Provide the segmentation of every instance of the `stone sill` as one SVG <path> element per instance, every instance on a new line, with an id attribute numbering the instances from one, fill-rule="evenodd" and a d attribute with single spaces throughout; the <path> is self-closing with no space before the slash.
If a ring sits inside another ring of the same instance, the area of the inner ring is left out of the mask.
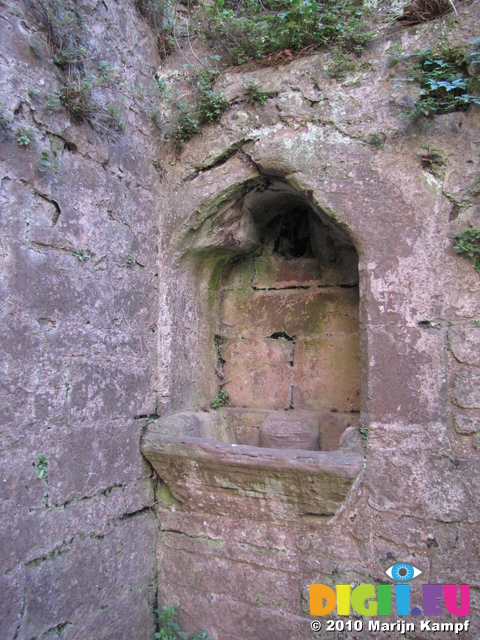
<path id="1" fill-rule="evenodd" d="M 153 466 L 159 476 L 169 487 L 173 495 L 186 509 L 220 515 L 247 517 L 259 520 L 278 521 L 293 520 L 302 516 L 333 516 L 344 500 L 362 467 L 363 460 L 361 440 L 355 427 L 348 428 L 342 438 L 340 448 L 334 451 L 308 451 L 297 449 L 281 449 L 265 448 L 225 441 L 225 431 L 218 428 L 225 416 L 218 412 L 187 412 L 160 419 L 149 426 L 142 440 L 142 452 Z"/>

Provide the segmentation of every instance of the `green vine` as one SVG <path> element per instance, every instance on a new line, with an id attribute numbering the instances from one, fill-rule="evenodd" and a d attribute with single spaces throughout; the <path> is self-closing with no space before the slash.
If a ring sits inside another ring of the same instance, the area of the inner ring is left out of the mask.
<path id="1" fill-rule="evenodd" d="M 455 235 L 454 240 L 456 241 L 454 245 L 455 251 L 459 254 L 466 254 L 471 259 L 476 270 L 480 275 L 480 228 L 475 228 L 471 229 L 467 229 L 464 231 Z"/>

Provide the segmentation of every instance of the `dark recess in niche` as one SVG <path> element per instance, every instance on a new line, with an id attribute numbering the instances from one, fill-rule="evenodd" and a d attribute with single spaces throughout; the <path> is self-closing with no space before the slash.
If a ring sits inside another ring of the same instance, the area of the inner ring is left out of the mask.
<path id="1" fill-rule="evenodd" d="M 266 226 L 262 240 L 263 245 L 273 242 L 273 251 L 283 256 L 288 260 L 298 258 L 309 258 L 314 257 L 311 245 L 311 239 L 309 217 L 309 213 L 307 208 L 299 206 L 277 216 Z"/>

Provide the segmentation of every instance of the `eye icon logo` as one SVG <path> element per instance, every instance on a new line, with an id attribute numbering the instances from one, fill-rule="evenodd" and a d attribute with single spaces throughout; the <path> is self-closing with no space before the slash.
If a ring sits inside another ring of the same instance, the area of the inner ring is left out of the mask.
<path id="1" fill-rule="evenodd" d="M 387 576 L 394 580 L 398 582 L 407 582 L 417 577 L 422 574 L 422 571 L 412 565 L 405 563 L 397 563 L 388 568 L 385 572 Z"/>
<path id="2" fill-rule="evenodd" d="M 422 589 L 415 590 L 415 596 L 422 598 L 421 606 L 411 606 L 411 581 L 423 573 L 419 568 L 404 562 L 398 562 L 389 567 L 385 573 L 395 584 L 360 584 L 353 588 L 351 584 L 337 584 L 334 589 L 330 586 L 323 584 L 309 584 L 310 604 L 310 615 L 315 616 L 328 616 L 336 607 L 338 616 L 351 616 L 351 609 L 361 616 L 392 616 L 393 602 L 397 613 L 402 619 L 389 626 L 390 623 L 370 622 L 369 630 L 380 631 L 401 631 L 403 637 L 406 631 L 415 631 L 414 623 L 404 622 L 402 617 L 423 615 L 427 618 L 447 613 L 453 616 L 470 616 L 470 584 L 428 584 L 416 585 Z M 426 620 L 424 630 L 455 630 L 455 634 L 468 628 L 470 621 L 454 623 L 434 623 L 430 620 Z M 312 626 L 313 631 L 321 628 Z"/>

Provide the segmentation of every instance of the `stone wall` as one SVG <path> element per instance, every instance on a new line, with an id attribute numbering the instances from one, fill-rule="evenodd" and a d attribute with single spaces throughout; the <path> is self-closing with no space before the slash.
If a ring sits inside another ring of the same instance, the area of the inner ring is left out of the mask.
<path id="1" fill-rule="evenodd" d="M 2 373 L 1 377 L 0 638 L 5 639 L 153 639 L 153 608 L 156 602 L 155 515 L 150 508 L 154 501 L 151 470 L 139 453 L 139 439 L 148 415 L 156 413 L 157 269 L 158 208 L 154 190 L 159 174 L 152 164 L 158 153 L 148 118 L 132 108 L 124 109 L 124 134 L 77 120 L 61 106 L 49 110 L 46 101 L 66 83 L 68 74 L 53 64 L 43 29 L 28 6 L 15 2 L 0 3 L 0 96 L 2 114 L 8 122 L 0 133 L 0 248 Z M 147 84 L 157 60 L 155 40 L 130 3 L 79 2 L 77 8 L 83 19 L 85 44 L 92 61 L 107 61 L 115 70 L 117 85 Z M 30 144 L 19 145 L 20 127 L 26 129 Z M 53 165 L 40 171 L 44 151 Z M 105 99 L 100 87 L 96 101 Z"/>
<path id="2" fill-rule="evenodd" d="M 391 52 L 473 40 L 480 24 L 478 5 L 464 3 L 455 15 L 407 31 L 383 25 L 378 39 L 340 80 L 328 77 L 329 52 L 301 59 L 282 66 L 224 73 L 217 79 L 231 105 L 219 124 L 208 126 L 179 152 L 159 136 L 147 113 L 157 77 L 183 81 L 184 64 L 193 60 L 188 44 L 161 64 L 153 36 L 130 2 L 85 0 L 77 3 L 90 65 L 104 61 L 116 80 L 95 87 L 96 113 L 81 122 L 61 106 L 48 105 L 69 78 L 54 64 L 41 26 L 26 4 L 0 2 L 2 115 L 9 121 L 0 133 L 0 269 L 2 293 L 2 417 L 0 637 L 13 640 L 150 640 L 154 633 L 153 607 L 180 604 L 183 629 L 207 629 L 213 640 L 300 640 L 316 637 L 310 628 L 308 583 L 386 583 L 385 570 L 397 561 L 407 561 L 423 571 L 422 582 L 471 584 L 472 628 L 479 629 L 479 362 L 479 277 L 469 260 L 455 254 L 451 237 L 468 226 L 480 227 L 478 187 L 480 124 L 478 109 L 406 123 L 400 113 L 414 101 L 413 85 L 396 88 Z M 219 262 L 204 254 L 214 236 L 233 252 L 250 242 L 244 209 L 235 206 L 257 187 L 278 179 L 349 234 L 359 255 L 361 374 L 361 417 L 365 467 L 335 516 L 306 515 L 295 520 L 225 517 L 179 503 L 139 453 L 140 436 L 150 416 L 207 409 L 218 391 L 217 348 L 212 337 L 212 320 L 221 312 L 213 297 Z M 246 104 L 244 86 L 250 78 L 272 95 L 264 106 Z M 413 583 L 412 604 L 417 604 L 419 584 Z M 340 634 L 320 632 L 318 637 L 342 639 Z M 417 630 L 414 640 L 432 636 Z M 351 632 L 348 640 L 369 637 Z M 421 160 L 435 153 L 435 163 Z"/>
<path id="3" fill-rule="evenodd" d="M 175 287 L 161 311 L 162 323 L 171 328 L 169 347 L 172 366 L 160 369 L 160 381 L 172 380 L 164 411 L 206 410 L 218 391 L 212 321 L 211 293 L 218 276 L 215 263 L 195 260 L 210 242 L 236 253 L 251 242 L 247 207 L 238 204 L 263 181 L 281 181 L 350 234 L 359 253 L 362 408 L 359 425 L 365 445 L 365 468 L 334 518 L 309 515 L 292 520 L 252 518 L 218 517 L 202 509 L 200 471 L 197 478 L 198 504 L 178 504 L 168 491 L 159 506 L 160 533 L 158 551 L 160 598 L 183 605 L 182 624 L 191 629 L 205 628 L 218 640 L 308 639 L 316 635 L 310 630 L 308 584 L 386 583 L 385 571 L 398 560 L 411 563 L 424 573 L 412 587 L 412 605 L 421 604 L 421 583 L 470 583 L 473 627 L 479 629 L 479 545 L 478 356 L 479 278 L 470 261 L 455 254 L 452 235 L 480 223 L 479 201 L 474 188 L 478 179 L 480 119 L 477 109 L 408 122 L 400 116 L 415 100 L 414 88 L 408 84 L 394 90 L 395 78 L 406 71 L 392 68 L 390 51 L 424 49 L 440 42 L 452 44 L 473 39 L 479 9 L 469 4 L 459 16 L 406 31 L 390 30 L 341 82 L 328 78 L 329 55 L 314 56 L 283 67 L 225 74 L 219 81 L 232 105 L 218 127 L 209 127 L 186 147 L 166 180 L 168 220 L 164 258 L 171 246 L 171 272 L 175 273 Z M 274 96 L 263 106 L 247 107 L 242 89 L 250 79 Z M 376 633 L 327 633 L 325 628 L 317 637 L 361 639 Z M 410 637 L 418 640 L 432 636 L 418 626 Z M 435 167 L 422 158 L 438 152 Z M 207 499 L 213 489 L 203 486 Z"/>

